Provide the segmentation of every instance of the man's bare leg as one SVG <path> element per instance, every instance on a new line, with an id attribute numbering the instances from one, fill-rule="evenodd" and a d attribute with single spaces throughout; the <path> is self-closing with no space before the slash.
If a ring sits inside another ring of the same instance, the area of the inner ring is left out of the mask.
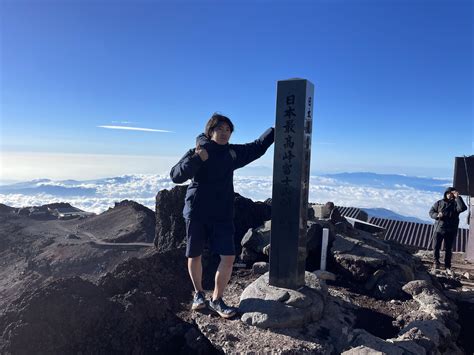
<path id="1" fill-rule="evenodd" d="M 230 279 L 232 273 L 233 263 L 235 259 L 235 255 L 221 255 L 220 258 L 221 258 L 215 277 L 215 286 L 212 298 L 212 301 L 222 297 L 225 289 Z"/>
<path id="2" fill-rule="evenodd" d="M 196 291 L 203 291 L 202 284 L 202 265 L 201 256 L 197 256 L 199 257 L 188 258 L 188 271 L 195 290 Z"/>

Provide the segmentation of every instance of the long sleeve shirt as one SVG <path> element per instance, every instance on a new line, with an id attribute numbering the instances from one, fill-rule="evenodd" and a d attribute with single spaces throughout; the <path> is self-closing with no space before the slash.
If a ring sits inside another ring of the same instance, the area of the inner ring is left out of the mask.
<path id="1" fill-rule="evenodd" d="M 437 201 L 431 208 L 429 212 L 430 217 L 436 220 L 435 224 L 438 231 L 444 231 L 453 232 L 457 230 L 459 223 L 459 214 L 465 211 L 467 208 L 462 198 L 459 196 L 454 199 L 450 200 L 444 199 Z M 439 217 L 439 212 L 441 212 L 443 216 Z"/>
<path id="2" fill-rule="evenodd" d="M 192 218 L 211 219 L 217 221 L 233 221 L 233 204 L 234 198 L 233 175 L 234 170 L 241 168 L 262 156 L 274 141 L 274 128 L 269 128 L 254 142 L 246 144 L 232 144 L 220 145 L 210 140 L 203 134 L 197 137 L 197 143 L 208 151 L 209 158 L 203 162 L 194 149 L 190 149 L 183 157 L 171 170 L 171 180 L 176 183 L 182 183 L 192 178 L 187 190 L 183 212 L 184 218 L 188 219 Z"/>

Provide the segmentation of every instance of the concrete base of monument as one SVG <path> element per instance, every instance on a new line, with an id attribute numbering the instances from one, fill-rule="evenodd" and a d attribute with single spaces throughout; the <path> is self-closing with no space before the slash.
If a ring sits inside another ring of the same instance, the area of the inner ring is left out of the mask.
<path id="1" fill-rule="evenodd" d="M 313 273 L 306 272 L 305 277 L 305 281 L 306 285 L 297 290 L 288 289 L 271 286 L 269 284 L 269 273 L 267 272 L 252 283 L 244 290 L 240 298 L 239 312 L 241 313 L 241 321 L 246 324 L 256 326 L 262 328 L 292 328 L 301 327 L 309 323 L 317 321 L 322 317 L 325 302 L 327 295 L 327 288 L 324 282 L 320 281 Z"/>

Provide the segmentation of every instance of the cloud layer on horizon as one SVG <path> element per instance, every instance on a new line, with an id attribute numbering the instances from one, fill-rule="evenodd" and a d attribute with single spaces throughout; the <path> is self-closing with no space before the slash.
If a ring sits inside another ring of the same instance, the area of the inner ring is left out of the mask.
<path id="1" fill-rule="evenodd" d="M 17 207 L 40 205 L 55 202 L 68 202 L 81 209 L 92 212 L 100 213 L 115 205 L 114 203 L 126 199 L 133 200 L 154 210 L 156 193 L 163 189 L 170 189 L 175 185 L 167 175 L 139 174 L 141 175 L 125 175 L 112 178 L 84 181 L 77 181 L 71 180 L 63 181 L 41 180 L 13 185 L 8 190 L 4 187 L 0 187 L 0 200 L 7 205 Z M 402 185 L 387 187 L 375 187 L 340 181 L 336 178 L 320 176 L 311 176 L 310 183 L 309 202 L 324 203 L 332 200 L 336 205 L 363 208 L 386 208 L 401 215 L 416 217 L 431 223 L 428 212 L 433 203 L 441 197 L 439 192 L 433 191 L 425 191 Z M 272 196 L 272 177 L 258 176 L 234 176 L 234 183 L 235 191 L 244 196 L 252 199 L 262 201 Z M 467 226 L 464 213 L 461 217 L 461 223 L 463 227 Z M 69 191 L 74 193 L 64 193 Z M 13 189 L 16 185 L 17 190 Z"/>

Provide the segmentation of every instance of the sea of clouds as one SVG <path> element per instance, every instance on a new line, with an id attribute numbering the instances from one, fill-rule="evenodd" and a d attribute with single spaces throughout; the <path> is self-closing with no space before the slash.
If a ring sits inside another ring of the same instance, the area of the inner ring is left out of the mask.
<path id="1" fill-rule="evenodd" d="M 363 208 L 385 208 L 403 216 L 415 217 L 429 223 L 428 211 L 435 201 L 441 198 L 443 190 L 452 182 L 448 179 L 442 179 L 418 177 L 410 177 L 402 175 L 386 175 L 370 173 L 345 173 L 310 177 L 309 202 L 322 203 L 333 201 L 336 205 Z M 13 207 L 36 206 L 54 202 L 68 202 L 72 205 L 86 211 L 101 213 L 124 199 L 133 200 L 154 210 L 156 193 L 163 189 L 170 189 L 175 185 L 167 175 L 138 174 L 83 181 L 69 180 L 57 181 L 45 179 L 0 186 L 0 202 Z M 234 178 L 235 191 L 248 198 L 262 201 L 272 196 L 272 176 L 245 176 L 237 174 Z M 461 226 L 466 227 L 466 212 L 461 217 Z"/>

